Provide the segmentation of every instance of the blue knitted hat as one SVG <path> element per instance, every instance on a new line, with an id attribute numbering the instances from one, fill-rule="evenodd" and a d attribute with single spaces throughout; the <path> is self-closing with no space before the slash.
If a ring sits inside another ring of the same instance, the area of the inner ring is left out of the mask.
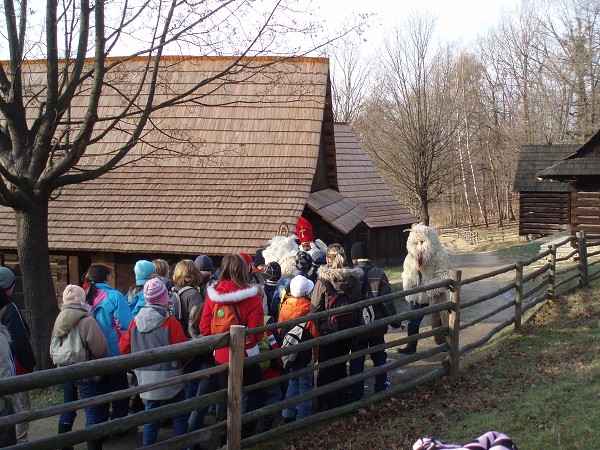
<path id="1" fill-rule="evenodd" d="M 136 285 L 143 285 L 147 282 L 149 277 L 155 272 L 155 268 L 153 263 L 149 261 L 145 260 L 141 260 L 135 263 L 134 270 L 136 281 Z"/>
<path id="2" fill-rule="evenodd" d="M 0 289 L 3 289 L 5 292 L 11 289 L 16 283 L 16 277 L 12 270 L 7 267 L 0 266 Z"/>

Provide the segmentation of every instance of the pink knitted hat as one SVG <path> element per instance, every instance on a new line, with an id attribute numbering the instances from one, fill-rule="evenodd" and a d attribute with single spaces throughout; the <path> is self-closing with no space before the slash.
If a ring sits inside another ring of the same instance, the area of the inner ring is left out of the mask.
<path id="1" fill-rule="evenodd" d="M 143 289 L 144 296 L 147 304 L 156 305 L 160 306 L 167 307 L 169 298 L 167 289 L 164 283 L 158 278 L 153 278 L 146 282 Z"/>
<path id="2" fill-rule="evenodd" d="M 86 306 L 86 298 L 84 290 L 80 286 L 69 284 L 71 285 L 67 285 L 63 293 L 63 305 L 69 305 Z"/>

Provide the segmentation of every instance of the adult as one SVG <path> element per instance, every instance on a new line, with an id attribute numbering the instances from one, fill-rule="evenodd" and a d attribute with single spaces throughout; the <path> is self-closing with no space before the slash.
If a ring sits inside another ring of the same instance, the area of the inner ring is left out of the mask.
<path id="1" fill-rule="evenodd" d="M 87 307 L 85 292 L 81 287 L 74 285 L 67 285 L 62 296 L 63 303 L 60 312 L 55 321 L 52 334 L 61 340 L 60 344 L 62 349 L 69 346 L 71 341 L 67 337 L 73 329 L 87 353 L 87 360 L 93 360 L 106 357 L 108 353 L 108 346 L 106 338 L 96 320 L 90 314 Z M 79 394 L 83 399 L 92 398 L 100 393 L 99 380 L 91 378 L 62 383 L 64 404 L 77 400 Z M 102 408 L 98 406 L 85 407 L 86 427 L 101 423 L 104 419 Z M 76 415 L 76 410 L 63 413 L 59 416 L 58 433 L 65 433 L 72 430 Z M 94 450 L 102 448 L 102 439 L 87 442 L 87 449 Z M 76 349 L 70 348 L 71 352 Z"/>
<path id="2" fill-rule="evenodd" d="M 118 343 L 121 337 L 127 330 L 132 320 L 132 313 L 123 295 L 109 284 L 111 277 L 111 271 L 109 267 L 103 264 L 92 264 L 84 276 L 87 285 L 86 302 L 90 305 L 91 313 L 95 318 L 100 326 L 108 344 L 108 356 L 111 357 L 120 355 Z M 129 388 L 126 370 L 114 373 L 102 375 L 100 381 L 100 389 L 103 394 Z M 129 398 L 115 400 L 110 402 L 112 409 L 109 413 L 109 403 L 103 405 L 105 418 L 115 419 L 127 416 L 129 407 Z"/>
<path id="3" fill-rule="evenodd" d="M 32 372 L 36 364 L 36 362 L 30 339 L 30 330 L 28 324 L 22 315 L 19 309 L 12 300 L 13 291 L 16 284 L 16 277 L 12 270 L 6 267 L 0 267 L 0 323 L 6 327 L 11 337 L 11 342 L 10 346 L 15 365 L 16 375 L 22 375 Z M 21 413 L 28 412 L 31 408 L 31 400 L 28 390 L 13 394 L 13 406 L 16 413 Z M 23 422 L 16 425 L 17 443 L 24 443 L 28 441 L 29 422 Z"/>
<path id="4" fill-rule="evenodd" d="M 311 298 L 311 306 L 312 312 L 321 312 L 329 309 L 330 292 L 332 288 L 335 292 L 344 293 L 356 301 L 360 301 L 362 294 L 361 280 L 362 276 L 362 270 L 358 268 L 350 268 L 346 267 L 345 251 L 340 244 L 332 244 L 327 248 L 326 255 L 327 264 L 319 269 L 318 278 L 315 284 Z M 351 349 L 352 337 L 341 339 L 329 344 L 321 345 L 319 349 L 319 362 L 324 362 L 339 357 L 348 355 Z M 347 367 L 345 361 L 319 370 L 317 381 L 318 388 L 347 377 Z M 319 406 L 321 410 L 331 409 L 348 403 L 348 388 L 342 388 L 335 392 L 322 395 L 318 398 Z M 317 322 L 317 328 L 322 335 L 330 334 L 332 330 L 328 327 L 329 319 L 325 318 Z"/>
<path id="5" fill-rule="evenodd" d="M 391 293 L 391 287 L 387 276 L 382 269 L 371 264 L 367 245 L 363 242 L 355 242 L 351 249 L 351 257 L 354 267 L 362 269 L 362 298 L 365 299 L 385 295 Z M 384 344 L 384 337 L 388 329 L 388 325 L 383 325 L 367 333 L 359 335 L 350 348 L 352 353 Z M 364 322 L 369 323 L 395 313 L 395 307 L 392 300 L 384 304 L 380 303 L 364 309 Z M 364 397 L 364 381 L 362 380 L 349 387 L 350 401 L 358 401 Z M 388 380 L 386 372 L 375 376 L 375 393 L 391 388 L 391 384 Z M 366 355 L 350 360 L 350 376 L 363 372 Z M 387 351 L 383 349 L 369 354 L 374 366 L 377 367 L 385 364 L 387 360 Z M 388 314 L 384 308 L 388 308 Z"/>
<path id="6" fill-rule="evenodd" d="M 143 292 L 143 287 L 146 282 L 153 277 L 156 276 L 154 263 L 146 260 L 138 260 L 134 266 L 135 284 L 131 286 L 127 294 L 126 299 L 128 305 L 131 311 L 133 317 L 137 316 L 140 310 L 146 303 Z"/>
<path id="7" fill-rule="evenodd" d="M 228 254 L 222 259 L 220 275 L 215 285 L 209 285 L 201 319 L 200 328 L 202 335 L 206 336 L 228 331 L 230 326 L 239 318 L 238 324 L 243 325 L 250 329 L 259 327 L 264 325 L 264 312 L 261 298 L 258 294 L 258 286 L 250 284 L 249 277 L 248 264 L 239 254 Z M 243 379 L 243 385 L 247 386 L 262 381 L 260 365 L 256 364 L 244 368 Z M 264 404 L 264 395 L 262 389 L 256 389 L 248 393 L 246 412 L 250 412 L 259 408 Z M 259 353 L 258 343 L 263 337 L 263 333 L 246 335 L 245 344 L 245 356 L 251 356 Z M 229 360 L 229 347 L 215 349 L 214 356 L 217 364 L 227 364 Z M 224 390 L 227 386 L 227 373 L 222 372 L 218 374 L 218 387 Z M 245 423 L 243 427 L 243 435 L 250 435 L 254 429 L 256 421 L 252 423 Z M 225 408 L 217 408 L 217 421 L 225 420 L 226 414 Z"/>
<path id="8" fill-rule="evenodd" d="M 449 278 L 449 261 L 448 255 L 442 247 L 436 230 L 423 224 L 415 224 L 411 228 L 407 243 L 408 253 L 404 261 L 402 277 L 405 290 L 442 281 Z M 417 310 L 424 307 L 445 302 L 447 298 L 447 289 L 443 287 L 425 291 L 417 294 L 407 295 L 405 299 L 409 304 L 409 311 Z M 436 312 L 431 314 L 431 327 L 435 328 L 448 323 L 447 312 Z M 407 331 L 409 337 L 418 334 L 423 317 L 422 316 L 409 320 Z M 418 340 L 414 340 L 398 350 L 400 354 L 415 354 Z M 444 336 L 437 335 L 433 338 L 438 345 L 444 342 Z"/>

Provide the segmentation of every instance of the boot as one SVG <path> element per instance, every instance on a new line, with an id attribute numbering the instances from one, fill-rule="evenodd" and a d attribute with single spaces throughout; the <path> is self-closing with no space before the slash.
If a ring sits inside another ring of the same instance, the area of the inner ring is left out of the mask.
<path id="1" fill-rule="evenodd" d="M 72 431 L 73 423 L 63 423 L 59 422 L 58 425 L 58 434 L 68 433 L 68 432 Z M 72 447 L 65 447 L 60 450 L 74 450 L 74 448 Z"/>
<path id="2" fill-rule="evenodd" d="M 403 354 L 412 354 L 416 353 L 417 344 L 418 340 L 415 340 L 415 341 L 407 343 L 404 347 L 397 349 L 398 353 Z M 415 335 L 419 333 L 419 328 L 417 327 L 413 327 L 409 325 L 407 329 L 407 336 L 410 336 Z"/>

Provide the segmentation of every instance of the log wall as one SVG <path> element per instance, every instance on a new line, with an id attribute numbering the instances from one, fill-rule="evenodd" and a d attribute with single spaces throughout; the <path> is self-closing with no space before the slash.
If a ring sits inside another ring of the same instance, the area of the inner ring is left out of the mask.
<path id="1" fill-rule="evenodd" d="M 519 235 L 537 234 L 542 235 L 549 235 L 558 232 L 569 231 L 571 194 L 567 192 L 521 192 L 519 195 Z"/>

